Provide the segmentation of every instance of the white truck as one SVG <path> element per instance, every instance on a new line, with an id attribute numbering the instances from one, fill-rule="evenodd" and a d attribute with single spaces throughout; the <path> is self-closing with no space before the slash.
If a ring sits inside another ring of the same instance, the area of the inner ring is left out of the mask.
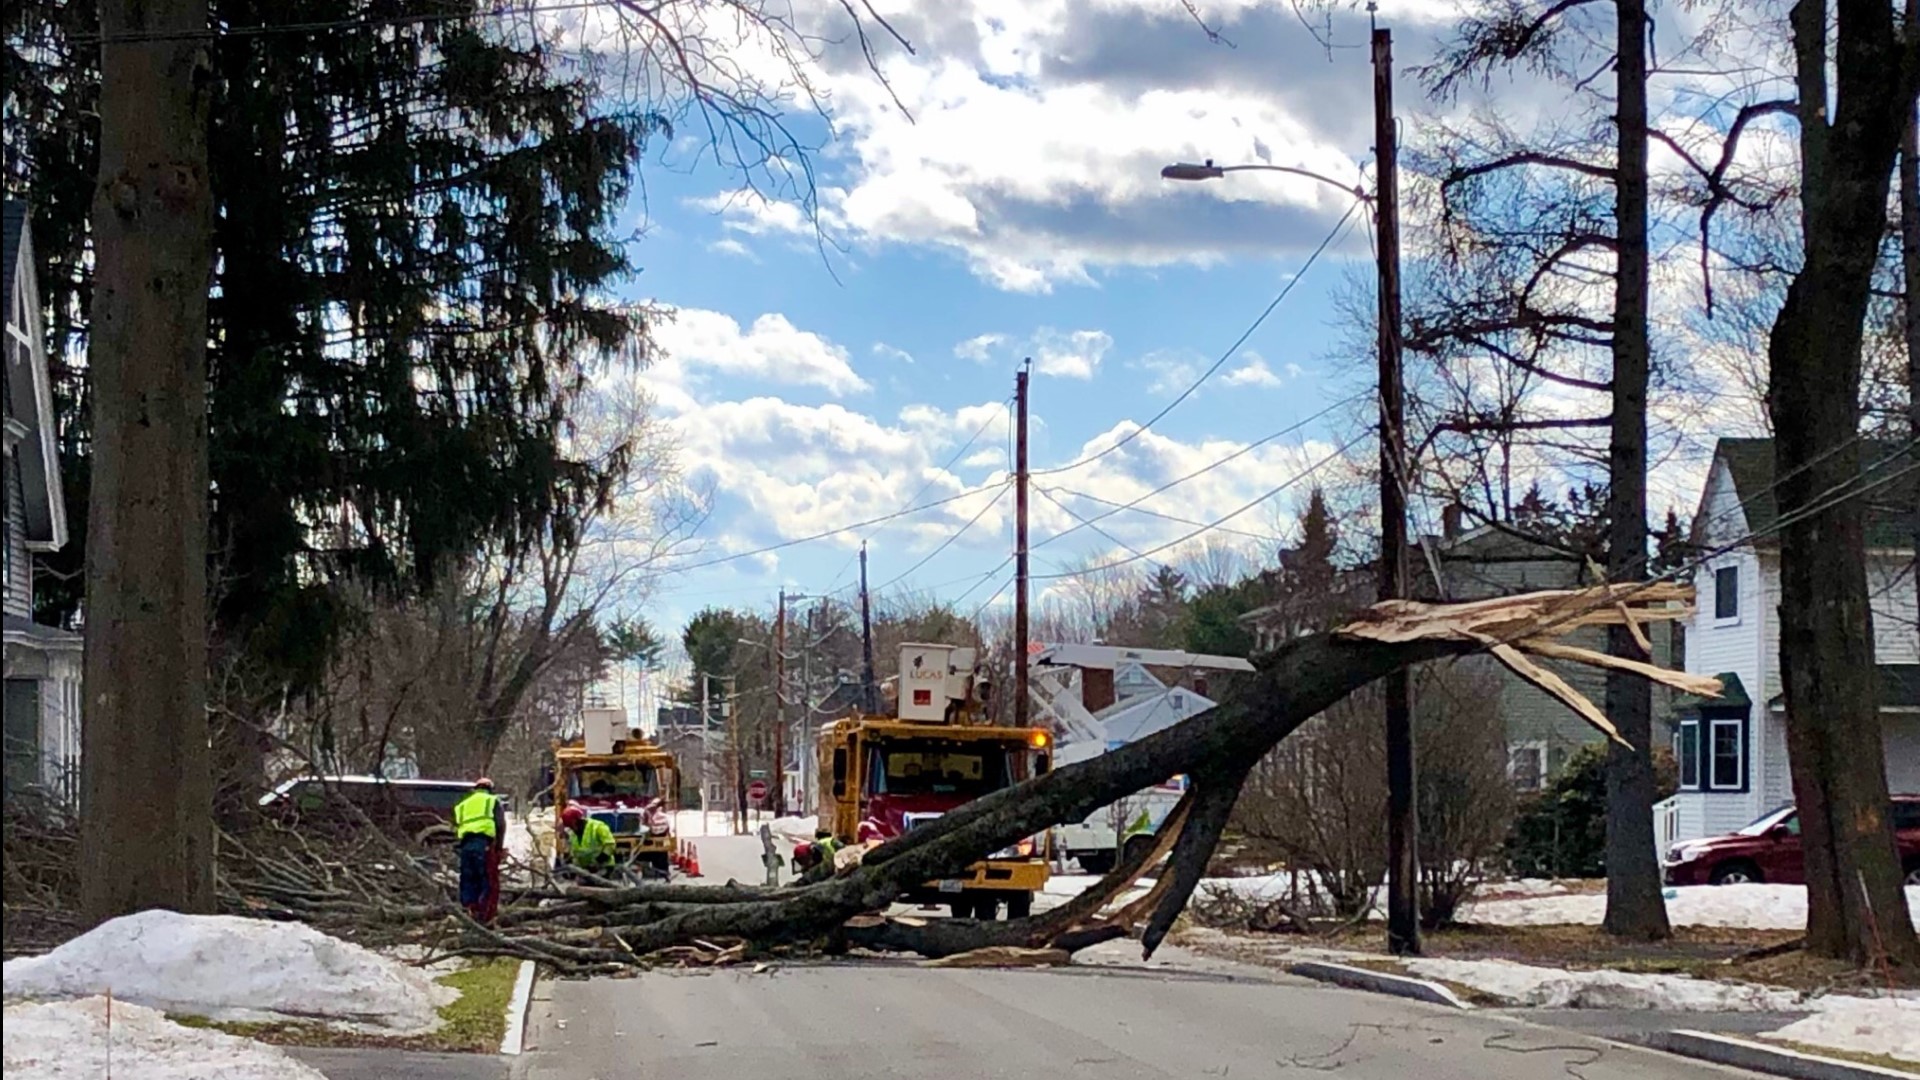
<path id="1" fill-rule="evenodd" d="M 1247 659 L 1161 650 L 1095 645 L 1053 645 L 1038 652 L 1029 680 L 1037 718 L 1056 730 L 1055 767 L 1087 760 L 1163 729 L 1214 706 L 1199 687 L 1170 686 L 1147 670 L 1151 667 L 1184 671 L 1252 671 Z M 1055 828 L 1053 848 L 1075 859 L 1084 873 L 1105 874 L 1135 845 L 1149 843 L 1185 791 L 1186 777 L 1174 777 L 1098 810 L 1082 822 Z"/>

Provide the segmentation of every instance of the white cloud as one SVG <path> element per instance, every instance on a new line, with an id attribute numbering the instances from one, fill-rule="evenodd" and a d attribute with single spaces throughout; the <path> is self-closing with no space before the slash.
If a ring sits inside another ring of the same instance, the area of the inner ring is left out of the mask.
<path id="1" fill-rule="evenodd" d="M 1228 372 L 1222 380 L 1228 386 L 1275 387 L 1282 385 L 1283 380 L 1271 369 L 1263 358 L 1254 355 L 1241 365 Z M 1289 365 L 1289 373 L 1298 373 L 1298 368 L 1294 365 Z"/>
<path id="2" fill-rule="evenodd" d="M 1035 369 L 1042 374 L 1065 378 L 1087 380 L 1092 378 L 1113 343 L 1110 335 L 1100 330 L 1077 330 L 1067 334 L 1046 327 L 1037 333 L 1032 342 Z"/>
<path id="3" fill-rule="evenodd" d="M 983 333 L 956 344 L 953 351 L 956 357 L 977 362 L 986 362 L 994 355 L 995 351 L 1008 340 L 1004 334 L 996 333 Z"/>
<path id="4" fill-rule="evenodd" d="M 875 355 L 883 358 L 908 364 L 914 363 L 914 358 L 912 354 L 902 349 L 884 342 L 875 342 L 871 347 L 871 351 Z"/>
<path id="5" fill-rule="evenodd" d="M 845 350 L 813 333 L 798 329 L 781 313 L 762 314 L 745 330 L 729 315 L 702 309 L 683 307 L 654 327 L 654 338 L 665 354 L 650 374 L 648 382 L 669 388 L 661 403 L 669 409 L 686 404 L 670 391 L 711 373 L 787 385 L 820 387 L 836 397 L 868 390 L 868 384 L 851 367 Z"/>
<path id="6" fill-rule="evenodd" d="M 1051 327 L 1041 327 L 1025 338 L 1016 340 L 1003 333 L 980 334 L 956 344 L 953 351 L 956 357 L 980 363 L 1031 357 L 1036 370 L 1044 375 L 1085 380 L 1092 378 L 1113 345 L 1112 337 L 1104 331 L 1092 329 L 1064 331 Z"/>
<path id="7" fill-rule="evenodd" d="M 755 258 L 750 250 L 740 240 L 730 237 L 726 237 L 708 244 L 709 251 L 751 259 Z"/>

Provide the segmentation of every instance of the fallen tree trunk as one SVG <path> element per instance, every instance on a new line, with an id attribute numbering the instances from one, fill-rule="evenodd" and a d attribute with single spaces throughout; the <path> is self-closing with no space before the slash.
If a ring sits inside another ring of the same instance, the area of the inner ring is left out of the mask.
<path id="1" fill-rule="evenodd" d="M 456 950 L 515 953 L 578 972 L 646 962 L 649 957 L 693 946 L 705 962 L 756 950 L 872 948 L 945 957 L 987 948 L 1071 950 L 1129 933 L 1145 917 L 1142 943 L 1147 956 L 1160 944 L 1201 879 L 1249 768 L 1289 733 L 1351 692 L 1400 667 L 1427 660 L 1491 651 L 1522 675 L 1540 682 L 1597 728 L 1617 739 L 1604 717 L 1566 684 L 1520 656 L 1530 651 L 1579 662 L 1606 663 L 1551 640 L 1580 626 L 1681 618 L 1691 591 L 1677 585 L 1653 584 L 1522 596 L 1461 605 L 1381 604 L 1334 633 L 1297 639 L 1256 660 L 1254 673 L 1230 683 L 1217 707 L 1135 742 L 977 800 L 862 854 L 860 864 L 825 881 L 778 889 L 646 885 L 621 889 L 561 887 L 524 894 L 547 907 L 508 906 L 495 929 L 482 927 L 452 911 L 466 929 Z M 900 895 L 930 880 L 954 876 L 987 854 L 1058 824 L 1083 820 L 1094 811 L 1181 773 L 1194 782 L 1150 851 L 1127 860 L 1081 896 L 1037 917 L 1003 922 L 879 917 Z M 1126 892 L 1150 864 L 1170 855 L 1168 867 L 1148 894 L 1104 920 L 1098 912 Z M 1650 668 L 1640 674 L 1697 692 L 1718 693 L 1714 681 Z"/>

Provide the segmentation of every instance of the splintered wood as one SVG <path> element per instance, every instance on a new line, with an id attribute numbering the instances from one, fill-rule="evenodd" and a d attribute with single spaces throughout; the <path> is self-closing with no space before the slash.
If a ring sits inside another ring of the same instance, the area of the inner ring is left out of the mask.
<path id="1" fill-rule="evenodd" d="M 1509 668 L 1573 710 L 1582 719 L 1617 743 L 1628 745 L 1598 707 L 1558 675 L 1530 659 L 1527 655 L 1631 672 L 1675 689 L 1705 697 L 1719 697 L 1723 688 L 1717 678 L 1686 673 L 1563 643 L 1557 639 L 1587 626 L 1626 626 L 1638 644 L 1652 654 L 1643 627 L 1646 623 L 1684 619 L 1692 615 L 1693 588 L 1675 583 L 1609 584 L 1590 589 L 1549 591 L 1465 603 L 1433 604 L 1402 600 L 1379 603 L 1334 632 L 1336 636 L 1390 643 L 1405 643 L 1420 640 L 1446 640 L 1476 643 Z"/>

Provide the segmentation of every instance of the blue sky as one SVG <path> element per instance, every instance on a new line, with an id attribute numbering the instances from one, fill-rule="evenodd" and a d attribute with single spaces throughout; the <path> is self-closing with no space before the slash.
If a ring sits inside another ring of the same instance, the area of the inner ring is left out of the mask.
<path id="1" fill-rule="evenodd" d="M 687 479 L 712 494 L 712 511 L 692 551 L 635 606 L 670 635 L 705 604 L 767 609 L 779 587 L 810 593 L 848 585 L 858 539 L 870 537 L 873 581 L 886 583 L 947 544 L 899 586 L 977 604 L 1001 583 L 971 589 L 1011 551 L 1012 500 L 961 499 L 887 525 L 744 557 L 734 556 L 894 511 L 992 482 L 1006 473 L 1006 401 L 1021 357 L 1033 356 L 1033 466 L 1063 466 L 1105 446 L 1158 411 L 1233 343 L 1341 221 L 1353 201 L 1336 189 L 1276 174 L 1245 174 L 1200 185 L 1162 181 L 1159 166 L 1178 159 L 1292 165 L 1362 183 L 1372 154 L 1367 17 L 1346 5 L 1311 32 L 1286 0 L 1212 0 L 1200 9 L 1232 45 L 1210 41 L 1177 0 L 891 0 L 875 6 L 916 48 L 881 47 L 884 87 L 846 42 L 826 45 L 806 69 L 835 123 L 795 122 L 813 152 L 820 227 L 840 249 L 823 253 L 791 190 L 711 157 L 696 117 L 682 119 L 679 139 L 656 147 L 627 224 L 644 232 L 628 297 L 675 309 L 655 330 L 662 357 L 638 378 L 678 442 Z M 1145 433 L 1080 470 L 1043 480 L 1057 490 L 1125 502 L 1370 388 L 1370 361 L 1343 359 L 1334 293 L 1371 278 L 1368 231 L 1360 214 L 1268 319 L 1200 390 Z M 1142 505 L 1175 517 L 1212 522 L 1364 436 L 1364 403 L 1340 408 Z M 1383 2 L 1380 18 L 1394 29 L 1402 113 L 1431 112 L 1406 69 L 1428 61 L 1457 13 L 1445 0 Z M 1035 556 L 1036 574 L 1171 541 L 1192 527 L 1128 511 L 1101 522 L 1114 540 L 1083 528 Z M 1285 535 L 1309 485 L 1303 482 L 1234 519 L 1238 529 Z M 738 48 L 744 77 L 775 85 L 784 72 L 750 41 Z M 1032 529 L 1036 544 L 1072 525 L 1072 518 L 1036 494 Z M 1494 90 L 1517 123 L 1545 101 L 1512 82 Z M 940 468 L 977 431 L 982 437 L 950 472 Z M 1191 544 L 1142 562 L 1179 561 Z M 1064 496 L 1083 515 L 1099 504 Z"/>

